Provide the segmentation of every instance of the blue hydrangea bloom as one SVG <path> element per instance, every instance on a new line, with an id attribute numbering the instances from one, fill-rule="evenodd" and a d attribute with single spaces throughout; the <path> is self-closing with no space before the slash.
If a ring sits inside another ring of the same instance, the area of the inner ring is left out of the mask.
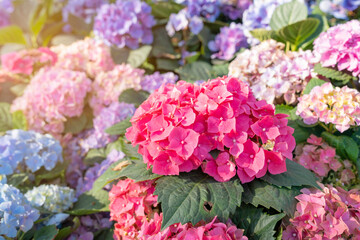
<path id="1" fill-rule="evenodd" d="M 140 83 L 143 90 L 147 91 L 151 93 L 155 91 L 157 89 L 163 84 L 171 83 L 173 84 L 178 80 L 178 76 L 171 72 L 163 73 L 165 74 L 161 74 L 158 72 L 156 72 L 150 75 L 146 75 Z"/>
<path id="2" fill-rule="evenodd" d="M 27 131 L 16 129 L 7 131 L 5 135 L 0 137 L 0 174 L 8 175 L 13 174 L 16 168 L 20 165 L 29 169 L 33 172 L 37 171 L 42 167 L 49 171 L 53 169 L 57 163 L 63 161 L 62 154 L 62 148 L 59 142 L 50 135 L 44 135 L 31 131 Z"/>
<path id="3" fill-rule="evenodd" d="M 16 237 L 18 229 L 26 232 L 32 228 L 34 222 L 39 218 L 39 214 L 38 210 L 33 208 L 29 203 L 21 192 L 16 188 L 10 185 L 0 183 L 0 235 L 4 235 L 11 238 Z"/>
<path id="4" fill-rule="evenodd" d="M 69 187 L 65 187 L 57 185 L 42 185 L 38 187 L 35 187 L 27 192 L 25 196 L 32 206 L 41 207 L 51 212 L 60 213 L 67 210 L 71 208 L 73 204 L 76 200 L 75 195 L 75 191 Z"/>
<path id="5" fill-rule="evenodd" d="M 214 41 L 209 42 L 208 46 L 210 50 L 216 53 L 211 56 L 212 58 L 216 58 L 224 60 L 231 60 L 234 56 L 236 52 L 240 50 L 240 48 L 247 47 L 248 43 L 247 42 L 247 38 L 245 35 L 244 30 L 242 25 L 232 22 L 229 27 L 224 27 L 220 29 L 220 33 L 216 36 Z"/>
<path id="6" fill-rule="evenodd" d="M 6 175 L 0 175 L 0 184 L 6 184 L 7 183 L 7 179 Z"/>
<path id="7" fill-rule="evenodd" d="M 119 0 L 113 4 L 104 4 L 100 9 L 95 19 L 94 26 L 94 32 L 96 36 L 104 40 L 109 45 L 115 45 L 120 48 L 122 48 L 126 46 L 132 49 L 138 48 L 140 43 L 147 44 L 151 44 L 153 41 L 153 37 L 151 29 L 155 24 L 155 20 L 151 13 L 151 7 L 147 4 L 138 0 Z"/>
<path id="8" fill-rule="evenodd" d="M 360 6 L 360 0 L 343 0 L 342 6 L 346 9 L 350 11 L 352 11 L 356 9 Z"/>
<path id="9" fill-rule="evenodd" d="M 197 16 L 206 18 L 209 22 L 214 22 L 219 15 L 220 13 L 220 2 L 217 0 L 188 0 L 187 5 L 189 16 L 192 17 Z"/>
<path id="10" fill-rule="evenodd" d="M 322 0 L 319 5 L 319 8 L 325 13 L 333 16 L 336 18 L 341 19 L 345 19 L 349 18 L 347 16 L 348 12 L 346 8 L 341 4 L 343 4 L 343 0 Z"/>

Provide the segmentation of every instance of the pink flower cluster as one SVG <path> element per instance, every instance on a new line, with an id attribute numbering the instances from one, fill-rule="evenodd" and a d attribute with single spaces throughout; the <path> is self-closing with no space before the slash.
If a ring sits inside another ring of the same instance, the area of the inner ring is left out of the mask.
<path id="1" fill-rule="evenodd" d="M 125 179 L 118 182 L 112 189 L 109 194 L 110 204 L 110 212 L 111 220 L 116 220 L 114 239 L 121 240 L 131 240 L 135 239 L 144 240 L 167 240 L 165 239 L 182 240 L 190 239 L 197 240 L 212 240 L 217 239 L 240 240 L 247 240 L 247 237 L 243 236 L 243 230 L 237 228 L 230 220 L 225 224 L 218 221 L 216 217 L 209 223 L 200 222 L 194 226 L 190 223 L 182 224 L 174 224 L 167 228 L 161 231 L 162 217 L 162 213 L 155 212 L 157 203 L 157 196 L 153 195 L 154 189 L 154 181 L 135 182 L 129 179 Z"/>
<path id="2" fill-rule="evenodd" d="M 296 114 L 303 118 L 305 124 L 313 124 L 319 121 L 328 124 L 334 124 L 336 129 L 341 132 L 343 132 L 355 125 L 360 125 L 360 94 L 356 89 L 352 89 L 345 86 L 341 88 L 335 87 L 330 83 L 326 83 L 322 85 L 314 87 L 309 94 L 304 95 L 299 98 L 299 105 L 298 103 Z"/>
<path id="3" fill-rule="evenodd" d="M 345 23 L 337 25 L 320 34 L 320 35 L 314 42 L 314 52 L 318 53 L 321 57 L 320 61 L 323 67 L 337 67 L 339 71 L 346 70 L 352 73 L 353 76 L 360 76 L 360 43 L 360 22 L 357 20 L 353 20 Z"/>
<path id="4" fill-rule="evenodd" d="M 115 65 L 111 57 L 110 48 L 100 41 L 90 38 L 86 38 L 86 39 L 75 42 L 68 46 L 62 45 L 55 46 L 50 49 L 58 55 L 58 60 L 55 66 L 60 68 L 84 72 L 89 76 L 87 77 L 93 78 L 100 72 L 105 71 L 103 72 L 109 71 L 113 69 Z"/>
<path id="5" fill-rule="evenodd" d="M 136 90 L 140 90 L 141 86 L 140 84 L 144 74 L 144 70 L 142 69 L 132 68 L 130 65 L 124 64 L 120 65 L 116 65 L 113 70 L 106 72 L 101 72 L 96 76 L 95 80 L 92 85 L 94 90 L 92 95 L 90 99 L 90 105 L 94 111 L 94 115 L 99 114 L 103 108 L 108 106 L 112 103 L 118 101 L 118 98 L 125 89 L 132 88 Z"/>
<path id="6" fill-rule="evenodd" d="M 292 135 L 293 129 L 287 126 L 287 115 L 281 114 L 274 115 L 274 107 L 264 101 L 257 101 L 252 94 L 246 84 L 233 77 L 224 77 L 205 82 L 200 85 L 196 85 L 181 81 L 175 85 L 171 84 L 164 85 L 152 94 L 136 111 L 131 121 L 133 126 L 127 129 L 126 137 L 135 145 L 139 144 L 139 151 L 148 167 L 153 167 L 152 172 L 163 175 L 177 175 L 181 172 L 188 172 L 201 166 L 204 172 L 212 176 L 218 181 L 227 181 L 237 174 L 243 183 L 252 181 L 255 177 L 260 178 L 268 171 L 272 174 L 278 174 L 286 171 L 285 158 L 292 159 L 292 152 L 295 147 L 295 141 Z M 214 150 L 221 152 L 215 160 L 209 153 Z"/>
<path id="7" fill-rule="evenodd" d="M 310 51 L 288 52 L 284 51 L 284 44 L 271 40 L 267 40 L 239 54 L 229 65 L 229 75 L 240 78 L 249 85 L 256 99 L 261 100 L 265 100 L 269 103 L 281 103 L 284 101 L 289 104 L 293 104 L 297 102 L 297 97 L 305 87 L 307 83 L 311 78 L 317 76 L 313 69 L 314 65 L 320 60 Z"/>
<path id="8" fill-rule="evenodd" d="M 43 68 L 34 76 L 21 97 L 15 99 L 11 107 L 12 111 L 22 110 L 26 117 L 28 122 L 29 129 L 37 131 L 41 133 L 49 133 L 56 137 L 60 137 L 60 135 L 64 130 L 64 124 L 67 119 L 68 118 L 80 116 L 83 110 L 87 93 L 91 91 L 91 82 L 84 73 L 75 71 L 52 68 Z"/>
<path id="9" fill-rule="evenodd" d="M 297 145 L 295 151 L 296 156 L 294 160 L 306 168 L 311 170 L 319 176 L 323 178 L 327 176 L 330 170 L 337 172 L 341 169 L 341 182 L 345 184 L 349 183 L 351 179 L 355 178 L 355 176 L 351 169 L 352 165 L 350 161 L 346 160 L 344 161 L 344 165 L 340 162 L 340 158 L 336 154 L 336 149 L 330 146 L 320 137 L 316 137 L 315 135 L 311 135 L 307 140 L 308 144 L 302 145 Z M 342 168 L 345 167 L 345 169 Z"/>
<path id="10" fill-rule="evenodd" d="M 57 60 L 57 56 L 54 52 L 47 48 L 42 48 L 27 50 L 23 50 L 19 52 L 13 52 L 2 55 L 1 58 L 2 66 L 3 70 L 16 74 L 24 74 L 29 75 L 43 67 L 47 66 L 51 66 L 55 64 Z"/>
<path id="11" fill-rule="evenodd" d="M 335 188 L 331 186 L 327 187 L 323 186 L 323 191 L 316 189 L 303 189 L 302 194 L 296 197 L 298 201 L 294 218 L 290 220 L 291 224 L 286 229 L 283 233 L 283 240 L 306 239 L 326 240 L 333 239 L 359 239 L 360 233 L 360 191 L 356 189 L 351 190 L 348 192 L 340 188 Z"/>

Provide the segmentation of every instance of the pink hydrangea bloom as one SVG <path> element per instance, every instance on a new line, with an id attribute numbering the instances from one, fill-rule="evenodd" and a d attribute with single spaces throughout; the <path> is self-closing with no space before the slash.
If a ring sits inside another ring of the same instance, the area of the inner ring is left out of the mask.
<path id="1" fill-rule="evenodd" d="M 360 125 L 360 94 L 356 89 L 352 89 L 345 86 L 341 88 L 335 87 L 330 83 L 326 83 L 322 85 L 314 87 L 309 94 L 306 94 L 299 98 L 299 105 L 298 103 L 296 114 L 303 118 L 305 124 L 313 124 L 319 121 L 328 124 L 334 124 L 336 129 L 341 132 L 344 132 L 352 126 Z"/>
<path id="2" fill-rule="evenodd" d="M 313 70 L 314 64 L 318 62 L 318 58 L 310 51 L 289 52 L 285 53 L 284 48 L 284 44 L 272 40 L 268 40 L 262 42 L 258 45 L 239 54 L 229 65 L 229 75 L 240 78 L 249 85 L 255 97 L 260 100 L 265 100 L 269 103 L 280 103 L 284 101 L 289 104 L 293 104 L 297 102 L 297 97 L 302 91 L 310 79 L 317 75 Z"/>
<path id="3" fill-rule="evenodd" d="M 130 65 L 124 64 L 115 66 L 113 70 L 106 72 L 101 72 L 96 76 L 95 80 L 92 85 L 93 93 L 90 99 L 90 105 L 93 109 L 95 115 L 99 114 L 103 108 L 109 106 L 112 102 L 117 102 L 120 95 L 125 89 L 132 88 L 136 90 L 140 90 L 141 88 L 140 83 L 142 79 L 144 74 L 144 70 L 135 68 L 132 68 Z"/>
<path id="4" fill-rule="evenodd" d="M 240 179 L 244 183 L 263 176 L 268 171 L 273 174 L 278 174 L 286 171 L 285 158 L 292 159 L 292 152 L 295 147 L 295 142 L 292 136 L 293 129 L 287 126 L 287 115 L 281 114 L 275 115 L 273 105 L 269 105 L 264 101 L 257 101 L 249 90 L 249 87 L 238 79 L 233 77 L 224 77 L 208 81 L 200 85 L 195 85 L 182 81 L 175 84 L 164 85 L 154 92 L 136 111 L 131 121 L 133 126 L 127 129 L 126 137 L 135 145 L 139 144 L 139 151 L 148 167 L 153 167 L 152 172 L 163 175 L 177 175 L 181 172 L 188 172 L 202 165 L 202 170 L 219 181 L 227 181 L 237 173 Z M 215 160 L 209 153 L 213 150 L 221 151 L 219 155 Z"/>
<path id="5" fill-rule="evenodd" d="M 296 197 L 298 201 L 294 218 L 290 220 L 291 224 L 286 229 L 283 233 L 283 240 L 304 239 L 357 239 L 360 233 L 360 191 L 356 189 L 351 190 L 348 192 L 340 188 L 335 188 L 331 186 L 322 186 L 322 191 L 315 189 L 302 189 L 302 194 Z"/>
<path id="6" fill-rule="evenodd" d="M 58 55 L 58 60 L 55 67 L 72 70 L 84 72 L 91 78 L 93 78 L 101 72 L 109 71 L 113 69 L 115 65 L 111 57 L 110 48 L 102 42 L 91 38 L 86 38 L 83 40 L 77 41 L 68 46 L 62 45 L 55 46 L 50 49 Z"/>
<path id="7" fill-rule="evenodd" d="M 54 52 L 47 48 L 40 48 L 36 49 L 28 50 L 23 50 L 19 52 L 13 52 L 5 54 L 1 56 L 2 68 L 6 71 L 17 74 L 24 74 L 29 75 L 36 71 L 45 66 L 51 66 L 55 64 L 57 60 L 57 56 Z"/>
<path id="8" fill-rule="evenodd" d="M 325 32 L 321 33 L 319 37 L 314 41 L 314 51 L 321 56 L 320 61 L 323 67 L 337 67 L 337 69 L 341 71 L 344 70 L 351 72 L 353 76 L 360 76 L 360 54 L 359 56 L 360 46 L 359 42 L 360 40 L 360 22 L 357 20 L 353 20 L 342 24 L 340 24 L 330 28 Z"/>
<path id="9" fill-rule="evenodd" d="M 15 99 L 11 107 L 12 111 L 22 110 L 27 119 L 29 129 L 44 133 L 49 133 L 58 138 L 60 137 L 64 130 L 64 124 L 68 118 L 76 117 L 81 115 L 85 104 L 85 98 L 88 92 L 91 91 L 91 82 L 83 72 L 79 72 L 54 68 L 43 68 L 33 78 L 21 97 Z"/>

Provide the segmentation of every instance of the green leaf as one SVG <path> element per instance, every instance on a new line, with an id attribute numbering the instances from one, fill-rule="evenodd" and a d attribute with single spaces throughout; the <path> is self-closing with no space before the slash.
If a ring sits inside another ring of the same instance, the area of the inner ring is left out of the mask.
<path id="1" fill-rule="evenodd" d="M 10 111 L 10 104 L 8 103 L 0 102 L 0 132 L 5 131 L 12 129 L 13 126 L 12 121 L 12 117 Z"/>
<path id="2" fill-rule="evenodd" d="M 137 182 L 142 181 L 155 179 L 160 177 L 162 176 L 154 173 L 152 173 L 152 169 L 147 169 L 147 164 L 146 164 L 141 160 L 134 160 L 132 161 L 128 160 L 130 164 L 119 171 L 116 171 L 116 175 L 113 179 L 118 179 L 122 177 L 126 177 L 136 181 Z"/>
<path id="3" fill-rule="evenodd" d="M 87 153 L 83 161 L 86 165 L 90 166 L 96 164 L 94 163 L 99 163 L 106 159 L 106 155 L 105 150 L 104 148 L 100 148 L 98 149 L 90 149 Z"/>
<path id="4" fill-rule="evenodd" d="M 226 221 L 235 211 L 237 206 L 240 206 L 243 189 L 238 178 L 234 178 L 227 182 L 218 182 L 208 175 L 203 173 L 200 171 L 193 171 L 189 173 L 182 173 L 178 176 L 166 176 L 159 179 L 157 181 L 156 189 L 154 194 L 158 196 L 158 201 L 161 205 L 163 216 L 162 229 L 179 222 L 183 224 L 190 222 L 195 224 L 202 220 L 208 221 L 212 219 L 216 216 L 222 221 Z"/>
<path id="5" fill-rule="evenodd" d="M 328 132 L 324 131 L 321 135 L 322 138 L 331 146 L 335 148 L 338 155 L 342 157 L 343 159 L 347 159 L 351 160 L 354 164 L 356 164 L 359 156 L 359 147 L 354 140 L 354 139 L 348 136 L 343 135 L 339 136 L 336 136 Z"/>
<path id="6" fill-rule="evenodd" d="M 129 117 L 124 120 L 118 123 L 117 123 L 110 127 L 105 130 L 105 132 L 111 135 L 124 135 L 126 133 L 126 129 L 132 126 L 131 122 L 130 121 L 131 117 Z"/>
<path id="7" fill-rule="evenodd" d="M 52 170 L 51 171 L 47 171 L 43 168 L 42 170 L 44 171 L 37 172 L 35 175 L 35 182 L 37 186 L 43 180 L 48 180 L 57 178 L 65 174 L 65 171 L 67 167 L 67 163 L 65 162 L 61 163 L 58 163 L 56 167 Z"/>
<path id="8" fill-rule="evenodd" d="M 259 29 L 255 29 L 251 31 L 250 30 L 251 35 L 256 38 L 260 41 L 263 41 L 268 40 L 273 38 L 274 34 L 276 34 L 276 32 L 272 30 L 263 29 L 261 28 L 257 28 Z"/>
<path id="9" fill-rule="evenodd" d="M 243 200 L 245 203 L 249 203 L 257 207 L 260 205 L 268 209 L 272 208 L 280 212 L 284 211 L 287 215 L 292 216 L 295 211 L 297 201 L 294 197 L 300 194 L 300 190 L 304 187 L 293 187 L 290 189 L 286 187 L 277 187 L 259 179 L 256 179 L 251 182 L 243 185 L 244 189 Z"/>
<path id="10" fill-rule="evenodd" d="M 119 48 L 112 46 L 110 50 L 111 54 L 111 56 L 113 60 L 116 64 L 119 64 L 126 63 L 128 59 L 130 54 L 130 50 L 127 48 Z"/>
<path id="11" fill-rule="evenodd" d="M 70 13 L 68 17 L 68 22 L 70 25 L 72 29 L 72 30 L 76 31 L 85 36 L 92 30 L 92 24 L 88 24 L 81 18 Z"/>
<path id="12" fill-rule="evenodd" d="M 277 7 L 273 13 L 271 17 L 270 24 L 271 29 L 274 30 L 278 30 L 284 27 L 302 20 L 306 20 L 308 13 L 307 7 L 305 4 L 301 3 L 298 1 L 294 0 L 294 1 L 287 3 L 285 3 Z"/>
<path id="13" fill-rule="evenodd" d="M 19 44 L 26 45 L 27 43 L 24 36 L 22 29 L 20 27 L 13 25 L 12 26 L 8 26 L 0 28 L 0 45 L 3 45 L 9 43 L 15 43 Z"/>
<path id="14" fill-rule="evenodd" d="M 316 86 L 320 86 L 324 84 L 325 83 L 326 83 L 325 81 L 317 78 L 312 78 L 307 84 L 303 92 L 303 94 L 309 94 L 314 87 Z"/>
<path id="15" fill-rule="evenodd" d="M 326 77 L 337 81 L 341 81 L 344 85 L 345 84 L 350 81 L 356 80 L 356 77 L 353 77 L 353 76 L 343 72 L 335 70 L 335 69 L 324 67 L 322 67 L 320 63 L 319 63 L 314 66 L 314 71 L 319 74 Z"/>
<path id="16" fill-rule="evenodd" d="M 153 43 L 153 48 L 151 54 L 155 57 L 164 57 L 168 55 L 168 54 L 173 55 L 176 53 L 169 37 L 165 28 L 166 27 L 160 26 L 162 27 L 157 27 L 153 29 L 154 40 Z"/>
<path id="17" fill-rule="evenodd" d="M 150 4 L 152 8 L 152 15 L 157 18 L 167 18 L 173 13 L 178 13 L 182 8 L 183 10 L 184 6 L 180 4 L 178 4 L 174 2 L 158 2 L 156 3 L 152 3 Z"/>
<path id="18" fill-rule="evenodd" d="M 283 28 L 278 31 L 278 35 L 283 39 L 293 45 L 296 49 L 310 36 L 315 32 L 319 24 L 319 20 L 314 18 L 310 18 L 305 20 L 294 23 Z"/>
<path id="19" fill-rule="evenodd" d="M 13 127 L 14 129 L 18 129 L 27 130 L 27 120 L 25 116 L 21 110 L 19 110 L 12 113 L 12 119 Z"/>
<path id="20" fill-rule="evenodd" d="M 20 84 L 17 84 L 10 88 L 10 91 L 15 94 L 15 95 L 19 97 L 20 96 L 22 96 L 25 90 L 28 85 L 29 84 L 22 83 L 18 83 Z"/>
<path id="21" fill-rule="evenodd" d="M 141 159 L 142 159 L 142 154 L 141 156 L 138 152 L 138 146 L 134 147 L 130 144 L 120 140 L 121 151 L 127 156 L 132 158 Z"/>
<path id="22" fill-rule="evenodd" d="M 228 71 L 229 64 L 227 63 L 225 64 L 217 65 L 213 65 L 212 69 L 211 70 L 211 77 L 209 78 L 214 78 L 221 77 L 225 75 L 228 75 L 229 69 Z"/>
<path id="23" fill-rule="evenodd" d="M 326 31 L 329 27 L 328 21 L 326 15 L 317 14 L 312 14 L 308 16 L 310 17 L 308 18 L 315 18 L 319 20 L 319 24 L 316 30 L 301 44 L 301 48 L 305 50 L 312 50 L 313 46 L 313 42 L 321 33 Z M 312 12 L 314 13 L 314 11 Z"/>
<path id="24" fill-rule="evenodd" d="M 291 115 L 291 111 L 295 108 L 292 106 L 287 105 L 281 104 L 283 105 L 275 105 L 275 114 L 286 114 L 290 116 Z"/>
<path id="25" fill-rule="evenodd" d="M 145 45 L 135 50 L 131 50 L 128 57 L 127 61 L 132 67 L 136 68 L 140 66 L 146 60 L 150 53 L 152 48 L 153 47 L 149 45 Z"/>
<path id="26" fill-rule="evenodd" d="M 281 187 L 304 186 L 313 187 L 321 189 L 317 183 L 315 182 L 319 181 L 313 173 L 299 164 L 295 162 L 288 159 L 286 159 L 286 161 L 287 171 L 283 173 L 274 175 L 269 173 L 268 173 L 263 177 L 261 179 L 271 184 Z"/>
<path id="27" fill-rule="evenodd" d="M 44 11 L 44 13 L 40 15 L 37 19 L 31 22 L 30 27 L 31 30 L 34 35 L 37 36 L 40 32 L 44 26 L 46 22 L 47 18 L 47 15 Z"/>
<path id="28" fill-rule="evenodd" d="M 19 0 L 21 1 L 16 1 L 14 9 L 10 16 L 11 23 L 18 26 L 26 32 L 30 32 L 30 24 L 38 8 L 40 2 L 39 1 L 35 1 Z"/>
<path id="29" fill-rule="evenodd" d="M 8 175 L 7 184 L 8 184 L 18 188 L 21 185 L 26 182 L 29 178 L 29 174 L 25 173 L 16 173 L 18 174 L 13 174 L 9 176 Z"/>
<path id="30" fill-rule="evenodd" d="M 276 224 L 286 215 L 283 213 L 272 215 L 263 212 L 262 208 L 256 208 L 252 205 L 242 204 L 240 208 L 237 208 L 236 212 L 232 218 L 233 223 L 237 225 L 237 227 L 244 230 L 244 235 L 253 240 L 267 240 L 274 239 L 275 229 Z"/>
<path id="31" fill-rule="evenodd" d="M 203 80 L 207 80 L 211 78 L 211 75 L 212 67 L 209 63 L 202 61 L 199 61 L 188 64 L 187 64 L 183 67 L 176 70 L 176 72 L 180 75 L 180 79 L 185 80 L 192 81 Z"/>
<path id="32" fill-rule="evenodd" d="M 171 71 L 173 71 L 178 68 L 179 68 L 180 65 L 178 60 L 174 59 L 169 59 L 157 58 L 156 61 L 157 68 L 160 69 Z"/>
<path id="33" fill-rule="evenodd" d="M 65 45 L 69 45 L 79 40 L 80 38 L 76 36 L 68 34 L 61 34 L 54 37 L 53 37 L 51 41 L 52 45 L 61 45 L 61 44 Z"/>
<path id="34" fill-rule="evenodd" d="M 140 106 L 142 102 L 143 102 L 149 97 L 149 93 L 143 90 L 137 91 L 133 89 L 125 89 L 127 90 L 123 91 L 119 97 L 119 102 L 122 102 L 134 104 L 136 108 L 137 107 Z"/>
<path id="35" fill-rule="evenodd" d="M 73 215 L 86 215 L 109 210 L 108 207 L 110 203 L 108 199 L 109 198 L 108 193 L 107 191 L 101 189 L 99 190 L 94 190 L 87 192 L 86 192 L 79 196 L 78 200 L 74 205 L 73 209 L 69 211 L 66 212 Z"/>
<path id="36" fill-rule="evenodd" d="M 51 226 L 47 226 L 43 227 L 35 232 L 34 239 L 39 240 L 50 240 L 54 239 L 57 234 L 59 230 L 57 229 L 55 225 L 49 225 Z"/>
<path id="37" fill-rule="evenodd" d="M 73 231 L 72 227 L 70 226 L 66 227 L 65 227 L 59 230 L 59 233 L 56 235 L 55 240 L 62 240 L 69 236 Z"/>
<path id="38" fill-rule="evenodd" d="M 305 141 L 309 138 L 312 133 L 312 128 L 308 128 L 300 126 L 298 123 L 298 121 L 290 120 L 288 122 L 288 126 L 292 127 L 294 130 L 293 137 L 294 137 L 297 144 L 301 143 Z"/>
<path id="39" fill-rule="evenodd" d="M 86 107 L 81 115 L 78 117 L 69 118 L 65 123 L 65 127 L 64 131 L 65 133 L 69 133 L 78 134 L 89 126 L 89 124 L 92 124 L 92 118 L 93 120 L 92 112 L 90 108 Z"/>

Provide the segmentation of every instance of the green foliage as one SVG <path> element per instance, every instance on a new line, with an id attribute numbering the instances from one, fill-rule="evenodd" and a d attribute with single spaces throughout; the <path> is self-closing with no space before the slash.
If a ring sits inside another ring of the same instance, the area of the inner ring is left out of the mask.
<path id="1" fill-rule="evenodd" d="M 256 38 L 260 41 L 263 41 L 268 40 L 273 38 L 276 33 L 274 30 L 270 30 L 264 29 L 258 28 L 260 29 L 255 29 L 251 31 L 250 32 L 252 36 Z"/>
<path id="2" fill-rule="evenodd" d="M 208 80 L 211 76 L 212 67 L 209 63 L 202 61 L 199 61 L 188 64 L 187 64 L 181 68 L 177 69 L 176 72 L 180 75 L 180 79 L 191 81 L 204 80 Z"/>
<path id="3" fill-rule="evenodd" d="M 182 173 L 178 176 L 166 176 L 157 180 L 156 190 L 154 194 L 158 196 L 158 201 L 161 205 L 163 216 L 162 229 L 179 222 L 183 224 L 189 222 L 195 224 L 202 220 L 208 221 L 212 219 L 216 216 L 222 221 L 226 221 L 232 213 L 233 215 L 237 206 L 241 206 L 241 201 L 243 189 L 238 178 L 234 178 L 227 182 L 218 182 L 208 175 L 205 174 L 200 171 L 193 171 L 189 173 Z"/>
<path id="4" fill-rule="evenodd" d="M 328 78 L 331 79 L 341 82 L 343 84 L 345 84 L 349 82 L 349 81 L 353 81 L 357 79 L 358 78 L 354 77 L 353 76 L 343 72 L 335 70 L 335 69 L 324 67 L 322 67 L 320 63 L 319 63 L 314 66 L 314 71 L 319 74 Z"/>
<path id="5" fill-rule="evenodd" d="M 118 179 L 124 177 L 129 178 L 135 181 L 136 182 L 155 179 L 160 177 L 162 176 L 154 173 L 152 173 L 152 168 L 148 169 L 146 164 L 141 160 L 127 159 L 129 160 L 126 160 L 129 165 L 125 166 L 119 171 L 115 171 L 113 179 Z"/>
<path id="6" fill-rule="evenodd" d="M 70 13 L 68 17 L 68 22 L 73 30 L 77 32 L 79 34 L 83 36 L 85 36 L 89 34 L 92 29 L 92 24 L 90 24 L 86 23 L 84 19 L 74 15 Z"/>
<path id="7" fill-rule="evenodd" d="M 27 43 L 25 39 L 24 34 L 21 28 L 15 25 L 11 25 L 13 26 L 8 26 L 0 28 L 0 45 L 3 45 L 9 43 L 15 43 L 19 44 L 26 45 Z"/>
<path id="8" fill-rule="evenodd" d="M 13 125 L 12 121 L 12 117 L 10 111 L 10 104 L 8 103 L 1 102 L 0 105 L 0 132 L 3 132 L 12 129 Z"/>
<path id="9" fill-rule="evenodd" d="M 180 4 L 178 4 L 174 2 L 157 2 L 155 3 L 151 1 L 150 4 L 150 5 L 152 8 L 152 14 L 154 17 L 161 18 L 167 18 L 173 13 L 178 13 L 182 8 L 183 10 L 184 6 Z"/>
<path id="10" fill-rule="evenodd" d="M 316 86 L 320 86 L 324 84 L 325 83 L 326 83 L 325 81 L 317 78 L 312 78 L 307 84 L 303 92 L 303 94 L 309 94 L 314 87 Z"/>
<path id="11" fill-rule="evenodd" d="M 136 68 L 140 66 L 146 60 L 150 53 L 152 49 L 152 46 L 148 45 L 145 45 L 135 50 L 131 50 L 127 59 L 127 63 L 129 63 L 132 67 Z"/>
<path id="12" fill-rule="evenodd" d="M 119 102 L 123 102 L 133 104 L 137 107 L 149 97 L 149 93 L 143 90 L 137 91 L 133 89 L 128 89 L 124 91 L 123 91 L 119 97 Z"/>
<path id="13" fill-rule="evenodd" d="M 130 121 L 131 117 L 129 117 L 124 120 L 118 123 L 117 123 L 110 127 L 105 130 L 105 132 L 111 135 L 124 135 L 126 133 L 126 129 L 132 126 Z"/>
<path id="14" fill-rule="evenodd" d="M 15 173 L 17 174 L 13 174 L 9 176 L 8 177 L 7 182 L 8 184 L 18 188 L 20 186 L 26 182 L 29 178 L 29 174 L 27 173 Z"/>
<path id="15" fill-rule="evenodd" d="M 67 213 L 74 215 L 86 215 L 99 212 L 105 211 L 109 211 L 108 207 L 110 203 L 108 199 L 108 192 L 104 190 L 100 189 L 98 190 L 92 189 L 91 191 L 83 193 L 83 194 L 78 197 L 78 201 L 75 203 L 73 208 L 71 211 L 67 211 Z"/>
<path id="16" fill-rule="evenodd" d="M 264 212 L 262 208 L 256 208 L 252 205 L 242 204 L 240 208 L 237 209 L 233 217 L 231 218 L 234 224 L 236 224 L 238 228 L 244 229 L 244 235 L 250 239 L 257 240 L 266 240 L 275 239 L 274 237 L 275 231 L 274 231 L 276 224 L 286 215 L 283 213 L 276 214 L 274 215 L 270 215 Z"/>
<path id="17" fill-rule="evenodd" d="M 72 227 L 70 226 L 66 227 L 65 227 L 59 230 L 58 234 L 56 235 L 55 240 L 62 240 L 69 236 L 73 231 Z"/>
<path id="18" fill-rule="evenodd" d="M 54 224 L 49 226 L 45 226 L 35 232 L 34 239 L 39 240 L 50 240 L 54 239 L 57 234 L 59 231 Z"/>
<path id="19" fill-rule="evenodd" d="M 308 14 L 307 6 L 305 4 L 301 3 L 298 1 L 294 0 L 294 1 L 287 3 L 285 3 L 277 7 L 272 15 L 270 22 L 270 26 L 272 30 L 278 30 L 284 27 L 302 20 L 305 20 Z"/>
<path id="20" fill-rule="evenodd" d="M 211 70 L 211 78 L 223 77 L 224 75 L 228 75 L 229 70 L 228 69 L 229 65 L 227 62 L 226 64 L 216 65 L 213 66 Z"/>
<path id="21" fill-rule="evenodd" d="M 90 149 L 87 153 L 83 161 L 86 165 L 92 165 L 96 163 L 96 162 L 100 163 L 101 161 L 105 160 L 107 155 L 106 156 L 105 148 L 100 148 L 96 149 Z"/>
<path id="22" fill-rule="evenodd" d="M 92 125 L 92 118 L 93 120 L 92 110 L 88 107 L 86 107 L 81 115 L 78 117 L 69 118 L 65 123 L 65 127 L 64 132 L 67 133 L 71 133 L 75 134 L 79 133 L 85 129 Z"/>
<path id="23" fill-rule="evenodd" d="M 21 110 L 19 110 L 12 113 L 12 121 L 13 127 L 14 129 L 18 129 L 27 130 L 27 121 L 25 116 Z"/>
<path id="24" fill-rule="evenodd" d="M 289 126 L 293 128 L 294 128 L 294 130 L 293 137 L 294 137 L 297 144 L 301 143 L 307 140 L 312 133 L 313 133 L 313 129 L 311 128 L 304 127 L 299 125 L 299 121 L 289 120 L 288 125 Z"/>

